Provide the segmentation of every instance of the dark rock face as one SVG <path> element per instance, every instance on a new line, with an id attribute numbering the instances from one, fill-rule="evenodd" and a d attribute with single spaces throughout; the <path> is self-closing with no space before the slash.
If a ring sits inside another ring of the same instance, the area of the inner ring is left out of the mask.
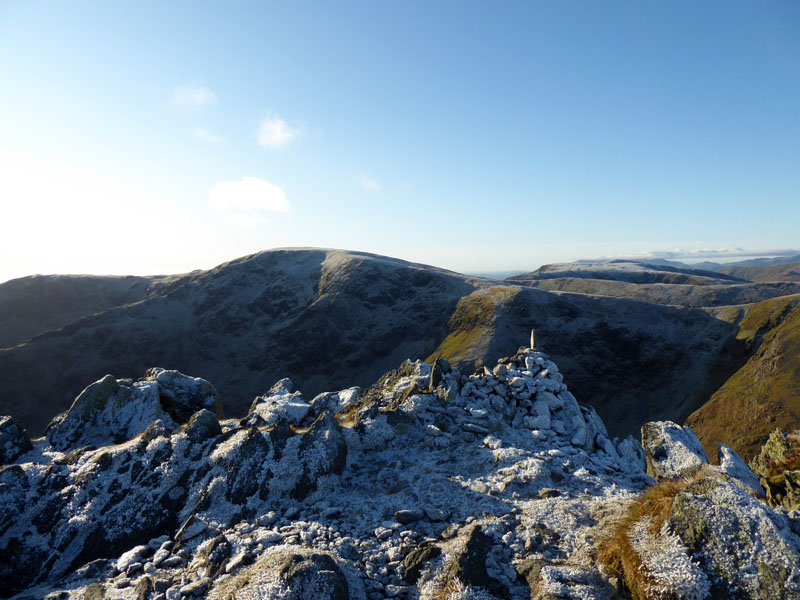
<path id="1" fill-rule="evenodd" d="M 463 549 L 455 558 L 448 570 L 448 581 L 458 580 L 469 586 L 473 586 L 485 589 L 498 598 L 509 598 L 509 592 L 507 588 L 487 573 L 486 562 L 488 554 L 492 547 L 492 540 L 482 531 L 480 526 L 475 526 L 468 534 Z"/>
<path id="2" fill-rule="evenodd" d="M 0 416 L 0 466 L 14 462 L 19 456 L 32 449 L 31 442 L 24 428 L 15 421 L 10 416 Z"/>
<path id="3" fill-rule="evenodd" d="M 441 549 L 434 545 L 425 545 L 414 549 L 408 554 L 404 560 L 405 576 L 405 580 L 410 583 L 416 583 L 419 578 L 421 572 L 425 567 L 427 563 L 441 555 Z"/>
<path id="4" fill-rule="evenodd" d="M 219 421 L 216 415 L 207 409 L 201 409 L 191 417 L 185 428 L 185 432 L 188 438 L 194 443 L 199 443 L 203 441 L 214 437 L 222 433 Z"/>

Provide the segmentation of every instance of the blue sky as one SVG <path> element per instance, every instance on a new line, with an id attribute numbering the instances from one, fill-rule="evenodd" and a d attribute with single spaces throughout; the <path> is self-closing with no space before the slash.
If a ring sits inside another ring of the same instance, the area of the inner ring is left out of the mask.
<path id="1" fill-rule="evenodd" d="M 594 257 L 760 253 L 800 247 L 800 4 L 793 2 L 318 2 L 26 2 L 0 3 L 0 280 L 37 272 L 156 273 L 205 268 L 250 252 L 281 246 L 335 247 L 375 252 L 463 271 L 532 269 L 544 263 Z"/>

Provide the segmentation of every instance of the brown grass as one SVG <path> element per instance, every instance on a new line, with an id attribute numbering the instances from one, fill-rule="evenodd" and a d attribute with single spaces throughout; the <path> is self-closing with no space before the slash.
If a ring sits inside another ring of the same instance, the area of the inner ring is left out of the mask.
<path id="1" fill-rule="evenodd" d="M 598 559 L 608 570 L 610 574 L 621 578 L 635 600 L 657 600 L 647 594 L 648 584 L 653 584 L 643 566 L 640 557 L 633 549 L 628 535 L 631 527 L 636 523 L 647 518 L 650 523 L 650 531 L 654 536 L 658 534 L 664 522 L 668 519 L 676 496 L 701 474 L 690 479 L 681 479 L 662 482 L 651 487 L 629 505 L 622 517 L 614 521 L 606 535 L 600 537 L 598 544 Z"/>

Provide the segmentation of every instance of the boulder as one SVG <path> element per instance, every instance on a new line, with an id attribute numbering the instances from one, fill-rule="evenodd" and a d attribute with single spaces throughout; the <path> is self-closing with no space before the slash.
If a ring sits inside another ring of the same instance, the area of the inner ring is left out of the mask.
<path id="1" fill-rule="evenodd" d="M 222 433 L 219 421 L 217 415 L 206 409 L 201 409 L 192 416 L 184 429 L 185 433 L 190 440 L 195 443 L 201 443 Z"/>
<path id="2" fill-rule="evenodd" d="M 293 425 L 299 425 L 312 410 L 312 406 L 303 400 L 301 392 L 293 392 L 294 385 L 291 379 L 285 378 L 275 383 L 266 394 L 258 397 L 252 403 L 246 419 L 247 424 L 251 426 L 271 426 L 283 421 Z M 327 403 L 332 398 L 324 398 Z M 321 404 L 323 399 L 318 400 Z"/>
<path id="3" fill-rule="evenodd" d="M 692 430 L 686 427 L 682 427 L 671 421 L 645 423 L 641 430 L 642 438 L 642 446 L 645 453 L 647 465 L 647 474 L 659 481 L 669 479 L 690 476 L 698 472 L 703 466 L 708 464 L 708 459 L 702 445 Z"/>
<path id="4" fill-rule="evenodd" d="M 770 509 L 767 505 L 754 498 L 738 485 L 714 475 L 707 475 L 691 483 L 675 497 L 667 523 L 668 529 L 677 535 L 688 551 L 693 563 L 701 568 L 709 581 L 712 598 L 788 599 L 800 600 L 800 537 L 794 533 L 787 517 Z"/>
<path id="5" fill-rule="evenodd" d="M 291 546 L 268 553 L 251 566 L 228 578 L 221 578 L 209 591 L 207 597 L 213 600 L 221 600 L 231 598 L 268 598 L 276 600 L 348 600 L 351 596 L 351 583 L 334 557 L 328 553 L 311 550 L 297 546 Z M 360 595 L 354 593 L 351 597 L 362 597 L 363 590 Z"/>
<path id="6" fill-rule="evenodd" d="M 204 408 L 214 412 L 220 420 L 224 417 L 222 407 L 218 392 L 212 384 L 203 379 L 185 375 L 175 370 L 166 370 L 162 368 L 151 368 L 145 373 L 144 380 L 158 382 L 159 392 L 163 407 L 178 424 L 186 423 L 193 414 Z"/>
<path id="7" fill-rule="evenodd" d="M 0 466 L 13 463 L 19 456 L 32 449 L 32 444 L 24 428 L 9 416 L 0 416 Z"/>

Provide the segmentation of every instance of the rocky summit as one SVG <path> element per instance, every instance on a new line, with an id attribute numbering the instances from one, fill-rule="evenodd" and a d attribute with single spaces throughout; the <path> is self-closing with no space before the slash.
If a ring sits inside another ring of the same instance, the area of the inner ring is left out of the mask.
<path id="1" fill-rule="evenodd" d="M 254 399 L 243 419 L 224 419 L 216 390 L 208 381 L 157 368 L 135 381 L 107 376 L 85 388 L 69 409 L 52 420 L 44 437 L 30 441 L 22 427 L 8 417 L 0 421 L 0 595 L 21 599 L 324 599 L 605 599 L 800 598 L 800 514 L 789 505 L 768 501 L 760 479 L 731 448 L 720 447 L 718 467 L 709 465 L 704 448 L 691 430 L 670 422 L 648 423 L 641 438 L 611 439 L 599 415 L 570 394 L 555 363 L 543 352 L 527 348 L 473 374 L 463 373 L 441 358 L 430 364 L 407 361 L 366 389 L 351 388 L 306 398 L 285 378 Z"/>

